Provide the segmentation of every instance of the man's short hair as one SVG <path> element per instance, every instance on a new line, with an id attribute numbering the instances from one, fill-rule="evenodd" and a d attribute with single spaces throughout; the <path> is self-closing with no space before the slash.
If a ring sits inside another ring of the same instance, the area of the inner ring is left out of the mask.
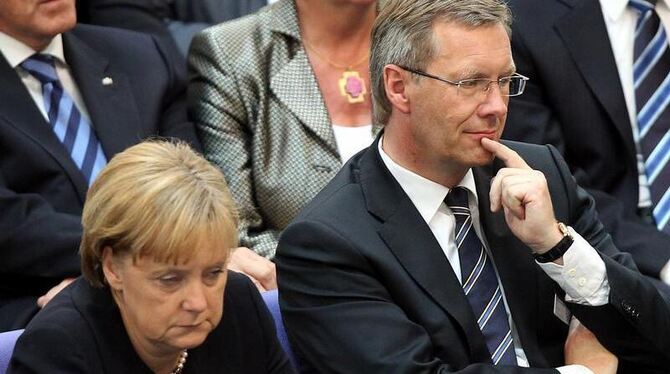
<path id="1" fill-rule="evenodd" d="M 495 24 L 502 24 L 510 36 L 512 15 L 505 2 L 498 0 L 387 0 L 379 13 L 372 30 L 372 44 L 370 60 L 370 68 L 373 104 L 373 122 L 383 125 L 387 122 L 391 112 L 391 105 L 384 90 L 383 71 L 387 64 L 395 64 L 423 71 L 426 66 L 438 52 L 433 33 L 433 25 L 437 22 L 453 23 L 468 26 L 473 28 Z"/>
<path id="2" fill-rule="evenodd" d="M 83 234 L 80 246 L 82 273 L 91 284 L 98 287 L 104 286 L 104 275 L 101 268 L 102 253 L 105 247 L 111 247 L 115 254 L 128 254 L 134 259 L 145 255 L 159 262 L 183 263 L 189 260 L 197 251 L 204 250 L 226 251 L 228 255 L 237 244 L 237 214 L 234 202 L 221 172 L 183 142 L 148 141 L 131 147 L 115 156 L 98 176 L 88 192 L 82 216 Z"/>

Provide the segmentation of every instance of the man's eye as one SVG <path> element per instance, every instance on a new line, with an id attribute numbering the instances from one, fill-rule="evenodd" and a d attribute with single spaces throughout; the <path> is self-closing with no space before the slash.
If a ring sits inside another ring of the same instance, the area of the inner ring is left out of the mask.
<path id="1" fill-rule="evenodd" d="M 478 87 L 482 82 L 481 80 L 471 79 L 467 79 L 469 80 L 464 80 L 460 81 L 460 87 L 464 88 L 465 89 L 472 89 Z"/>
<path id="2" fill-rule="evenodd" d="M 511 82 L 512 81 L 512 77 L 504 77 L 499 79 L 499 86 L 504 87 L 504 86 L 508 86 Z"/>

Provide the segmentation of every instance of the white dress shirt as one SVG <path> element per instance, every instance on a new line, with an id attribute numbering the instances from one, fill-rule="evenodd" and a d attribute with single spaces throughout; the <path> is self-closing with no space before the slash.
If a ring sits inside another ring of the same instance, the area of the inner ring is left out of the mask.
<path id="1" fill-rule="evenodd" d="M 378 149 L 384 163 L 405 192 L 429 227 L 443 251 L 458 279 L 461 280 L 460 261 L 454 237 L 455 217 L 444 201 L 449 191 L 448 188 L 423 177 L 397 164 L 384 152 L 381 139 L 379 143 Z M 554 263 L 538 264 L 566 293 L 566 301 L 593 306 L 606 305 L 609 297 L 609 287 L 604 262 L 592 247 L 577 232 L 571 231 L 575 241 L 563 256 L 563 266 Z M 489 246 L 481 230 L 477 195 L 473 173 L 469 170 L 459 185 L 468 190 L 470 211 L 474 228 L 488 253 Z M 522 347 L 506 300 L 504 289 L 496 270 L 496 276 L 501 287 L 505 309 L 509 317 L 508 321 L 513 335 L 516 358 L 519 366 L 528 367 L 529 363 Z M 587 368 L 580 365 L 570 365 L 557 368 L 562 374 L 593 373 Z M 489 252 L 489 258 L 496 264 Z"/>
<path id="2" fill-rule="evenodd" d="M 332 126 L 341 160 L 344 165 L 353 155 L 370 145 L 374 139 L 372 133 L 372 125 L 354 126 L 356 127 L 333 124 Z"/>
<path id="3" fill-rule="evenodd" d="M 634 36 L 638 13 L 628 6 L 628 0 L 600 0 L 600 2 L 612 49 L 616 62 L 632 129 L 633 138 L 636 145 L 639 177 L 639 207 L 652 207 L 649 186 L 645 173 L 644 158 L 640 151 L 639 143 L 633 74 Z M 670 0 L 657 0 L 656 11 L 667 32 L 670 32 Z M 661 280 L 670 285 L 670 260 L 663 268 L 660 275 Z"/>
<path id="4" fill-rule="evenodd" d="M 45 106 L 42 90 L 42 85 L 40 81 L 29 73 L 19 66 L 25 59 L 36 53 L 32 48 L 4 33 L 0 32 L 0 51 L 8 62 L 10 66 L 18 72 L 19 76 L 29 92 L 32 98 L 47 122 L 49 121 Z M 65 59 L 63 49 L 62 35 L 55 36 L 46 48 L 40 52 L 54 57 L 56 72 L 63 88 L 70 96 L 83 116 L 88 119 L 90 118 L 82 97 L 73 78 Z"/>

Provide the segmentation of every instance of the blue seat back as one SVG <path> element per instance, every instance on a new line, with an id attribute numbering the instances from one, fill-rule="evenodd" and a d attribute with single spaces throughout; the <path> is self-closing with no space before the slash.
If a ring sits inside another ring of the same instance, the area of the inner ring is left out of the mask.
<path id="1" fill-rule="evenodd" d="M 290 346 L 281 315 L 278 300 L 278 292 L 276 289 L 260 293 L 262 296 L 267 306 L 273 317 L 277 332 L 278 339 L 282 347 L 287 354 L 290 361 L 294 368 L 298 369 L 299 367 L 293 352 Z"/>
<path id="2" fill-rule="evenodd" d="M 0 333 L 0 374 L 5 374 L 6 371 L 13 352 L 16 341 L 21 334 L 25 330 L 21 329 L 19 330 L 9 331 Z"/>

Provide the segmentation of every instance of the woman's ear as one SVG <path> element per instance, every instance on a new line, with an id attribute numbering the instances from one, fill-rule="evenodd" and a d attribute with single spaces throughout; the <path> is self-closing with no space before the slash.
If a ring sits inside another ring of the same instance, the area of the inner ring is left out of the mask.
<path id="1" fill-rule="evenodd" d="M 121 267 L 122 265 L 120 259 L 115 256 L 112 248 L 108 246 L 103 248 L 101 261 L 103 273 L 107 282 L 112 290 L 116 290 L 118 291 L 123 289 L 123 275 Z"/>

